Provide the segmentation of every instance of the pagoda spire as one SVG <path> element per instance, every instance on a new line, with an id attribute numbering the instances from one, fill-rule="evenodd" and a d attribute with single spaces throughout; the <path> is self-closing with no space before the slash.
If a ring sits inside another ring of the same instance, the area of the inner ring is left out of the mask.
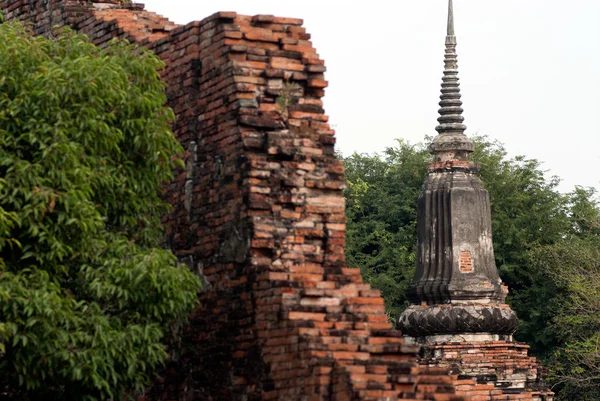
<path id="1" fill-rule="evenodd" d="M 464 120 L 458 73 L 458 67 L 456 47 L 457 43 L 455 33 L 453 1 L 449 0 L 448 7 L 448 14 L 447 33 L 445 45 L 444 69 L 439 106 L 440 105 L 438 122 L 439 124 L 436 128 L 438 135 L 430 146 L 430 152 L 435 155 L 437 161 L 446 161 L 454 159 L 466 160 L 468 153 L 473 152 L 473 144 L 464 133 L 467 127 L 463 124 Z"/>

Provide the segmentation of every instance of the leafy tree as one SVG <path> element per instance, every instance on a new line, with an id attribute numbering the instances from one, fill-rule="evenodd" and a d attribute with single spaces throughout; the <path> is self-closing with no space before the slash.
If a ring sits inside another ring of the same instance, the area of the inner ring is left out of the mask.
<path id="1" fill-rule="evenodd" d="M 555 339 L 554 345 L 547 348 L 547 362 L 550 367 L 550 378 L 560 400 L 596 400 L 600 389 L 600 288 L 600 209 L 594 189 L 578 187 L 566 196 L 568 213 L 571 224 L 566 236 L 553 244 L 533 248 L 530 253 L 536 285 L 532 287 L 545 287 L 547 295 L 544 303 L 546 310 L 545 330 Z"/>
<path id="2" fill-rule="evenodd" d="M 416 204 L 427 170 L 427 162 L 429 155 L 422 145 L 415 146 L 399 140 L 396 147 L 386 149 L 383 155 L 364 155 L 354 154 L 344 160 L 348 185 L 345 195 L 347 202 L 346 214 L 348 218 L 346 252 L 348 265 L 359 267 L 364 278 L 383 293 L 390 320 L 395 321 L 407 305 L 405 291 L 414 274 L 416 249 Z"/>
<path id="3" fill-rule="evenodd" d="M 578 400 L 587 401 L 597 400 L 600 386 L 600 247 L 597 240 L 573 237 L 555 244 L 541 247 L 532 251 L 532 258 L 539 271 L 551 276 L 556 295 L 545 300 L 552 306 L 554 313 L 548 327 L 561 342 L 553 350 L 552 358 L 548 358 L 550 369 L 550 378 L 560 400 Z"/>
<path id="4" fill-rule="evenodd" d="M 597 193 L 595 189 L 591 188 L 585 188 L 577 186 L 573 192 L 569 194 L 569 211 L 571 223 L 572 223 L 570 236 L 590 240 L 594 242 L 600 240 L 600 207 L 597 198 Z"/>
<path id="5" fill-rule="evenodd" d="M 18 23 L 1 23 L 0 28 L 0 335 L 3 339 L 4 354 L 0 359 L 0 389 L 15 399 L 58 400 L 99 400 L 124 398 L 131 390 L 143 388 L 150 380 L 154 370 L 166 359 L 165 336 L 174 323 L 182 321 L 195 305 L 200 281 L 187 270 L 178 268 L 173 253 L 160 248 L 161 234 L 160 218 L 168 208 L 160 198 L 162 183 L 171 178 L 181 150 L 169 127 L 174 115 L 165 105 L 164 86 L 157 71 L 164 66 L 153 54 L 123 42 L 112 42 L 104 50 L 93 46 L 86 37 L 65 30 L 55 39 L 33 37 Z"/>

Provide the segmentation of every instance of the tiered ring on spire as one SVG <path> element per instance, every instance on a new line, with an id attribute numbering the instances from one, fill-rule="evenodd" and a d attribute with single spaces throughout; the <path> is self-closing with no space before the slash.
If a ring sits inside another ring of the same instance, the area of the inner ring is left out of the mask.
<path id="1" fill-rule="evenodd" d="M 445 45 L 446 45 L 444 62 L 445 66 L 439 105 L 442 107 L 439 110 L 440 117 L 438 119 L 439 124 L 436 128 L 438 135 L 430 146 L 430 152 L 436 156 L 436 161 L 446 161 L 455 159 L 462 160 L 466 160 L 466 154 L 473 151 L 473 144 L 464 133 L 467 127 L 463 124 L 464 120 L 459 81 L 456 47 L 457 42 L 454 32 L 454 21 L 452 0 L 449 3 L 447 33 Z"/>

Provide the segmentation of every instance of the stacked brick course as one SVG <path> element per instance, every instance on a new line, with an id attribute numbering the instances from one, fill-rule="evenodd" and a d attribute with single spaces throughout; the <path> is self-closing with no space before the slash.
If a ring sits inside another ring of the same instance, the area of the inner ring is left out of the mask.
<path id="1" fill-rule="evenodd" d="M 472 401 L 529 400 L 538 401 L 551 400 L 553 395 L 542 380 L 546 373 L 540 364 L 535 358 L 528 355 L 529 346 L 511 341 L 490 341 L 476 342 L 463 341 L 428 344 L 423 350 L 423 357 L 420 362 L 425 366 L 432 366 L 451 369 L 451 374 L 459 376 L 454 383 L 457 395 L 469 396 Z"/>
<path id="2" fill-rule="evenodd" d="M 161 379 L 139 400 L 262 400 L 381 400 L 385 399 L 458 400 L 446 368 L 419 368 L 416 359 L 417 346 L 404 344 L 403 338 L 388 324 L 380 294 L 363 282 L 358 270 L 346 268 L 344 257 L 345 230 L 343 165 L 334 155 L 334 137 L 323 110 L 324 64 L 313 48 L 301 20 L 261 15 L 252 17 L 220 12 L 199 22 L 179 26 L 137 4 L 120 6 L 118 1 L 0 0 L 0 8 L 8 18 L 30 22 L 34 34 L 51 35 L 54 26 L 68 25 L 90 37 L 99 46 L 118 36 L 152 49 L 167 64 L 162 76 L 167 83 L 169 104 L 178 116 L 173 129 L 186 151 L 186 169 L 178 172 L 175 181 L 165 188 L 165 198 L 174 206 L 166 221 L 166 245 L 205 281 L 200 305 L 183 337 L 187 348 L 173 350 L 173 359 Z"/>

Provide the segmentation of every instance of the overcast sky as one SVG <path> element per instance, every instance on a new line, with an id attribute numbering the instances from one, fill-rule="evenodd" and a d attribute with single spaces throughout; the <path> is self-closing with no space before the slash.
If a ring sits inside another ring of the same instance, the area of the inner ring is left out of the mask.
<path id="1" fill-rule="evenodd" d="M 574 185 L 592 186 L 600 190 L 600 14 L 600 0 L 455 0 L 455 20 L 462 94 L 467 135 L 486 134 L 504 143 L 510 156 L 523 155 L 543 161 L 546 170 L 562 179 L 561 191 L 570 191 Z M 314 45 L 327 66 L 326 78 L 329 82 L 324 101 L 326 110 L 337 136 L 337 147 L 345 156 L 355 152 L 380 152 L 398 137 L 415 143 L 435 133 L 443 61 L 447 6 L 447 0 L 379 0 L 361 1 L 313 0 L 144 0 L 147 10 L 157 12 L 178 23 L 200 20 L 218 11 L 234 11 L 245 15 L 266 14 L 302 18 Z"/>

